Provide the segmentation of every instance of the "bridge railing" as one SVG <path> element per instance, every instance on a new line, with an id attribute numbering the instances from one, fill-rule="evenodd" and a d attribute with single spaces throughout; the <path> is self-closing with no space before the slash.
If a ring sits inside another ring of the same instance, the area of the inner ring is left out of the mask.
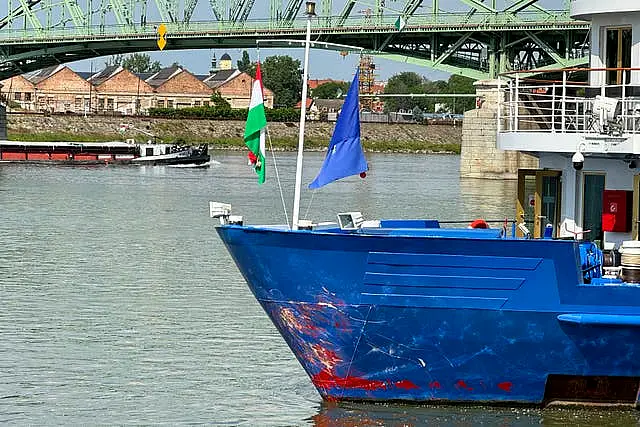
<path id="1" fill-rule="evenodd" d="M 640 68 L 608 68 L 582 69 L 545 70 L 548 74 L 555 72 L 563 77 L 558 80 L 534 79 L 520 76 L 536 72 L 514 73 L 511 80 L 500 80 L 498 132 L 575 133 L 619 136 L 640 133 Z M 599 85 L 591 85 L 585 82 L 568 80 L 570 76 L 578 73 L 593 77 L 598 75 L 603 83 Z M 622 80 L 620 84 L 605 84 L 607 77 L 611 78 L 618 77 Z"/>
<path id="2" fill-rule="evenodd" d="M 454 28 L 462 30 L 476 30 L 485 28 L 508 27 L 516 27 L 522 25 L 538 26 L 544 28 L 559 26 L 569 26 L 574 27 L 588 24 L 571 19 L 565 9 L 545 12 L 494 13 L 442 12 L 435 14 L 417 14 L 407 18 L 407 25 L 402 31 L 407 32 L 436 32 Z M 4 43 L 47 42 L 58 39 L 68 41 L 75 38 L 100 37 L 128 38 L 135 37 L 151 38 L 156 37 L 156 29 L 162 22 L 140 22 L 127 25 L 109 24 L 102 25 L 93 23 L 82 26 L 54 26 L 37 29 L 17 27 L 17 22 L 13 27 L 7 26 L 0 30 L 0 39 Z M 199 33 L 206 34 L 215 33 L 228 34 L 254 32 L 303 33 L 306 27 L 306 19 L 302 18 L 289 22 L 280 22 L 267 19 L 253 19 L 242 22 L 222 21 L 214 20 L 164 23 L 168 29 L 167 38 L 194 37 Z M 372 15 L 345 18 L 338 16 L 318 17 L 312 21 L 313 32 L 361 32 L 386 30 L 390 32 L 399 32 L 395 27 L 397 15 Z"/>

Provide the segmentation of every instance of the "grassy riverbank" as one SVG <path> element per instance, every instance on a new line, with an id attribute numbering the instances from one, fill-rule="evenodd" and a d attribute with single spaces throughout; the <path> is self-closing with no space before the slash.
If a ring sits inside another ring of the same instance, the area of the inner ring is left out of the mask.
<path id="1" fill-rule="evenodd" d="M 363 145 L 366 152 L 383 152 L 406 153 L 412 152 L 421 153 L 447 153 L 460 154 L 460 144 L 420 141 L 370 141 L 364 140 Z M 119 133 L 85 133 L 53 132 L 9 132 L 8 139 L 18 141 L 30 141 L 51 142 L 64 141 L 84 143 L 99 142 L 105 142 L 124 139 Z M 213 139 L 205 138 L 192 138 L 188 140 L 179 137 L 173 140 L 165 139 L 165 142 L 174 141 L 191 144 L 209 144 L 210 149 L 240 150 L 246 147 L 242 138 L 217 138 Z M 295 151 L 297 147 L 297 139 L 285 138 L 271 138 L 271 144 L 275 150 L 286 151 Z M 327 148 L 328 139 L 309 138 L 305 140 L 305 149 L 311 151 L 321 151 Z M 145 138 L 137 138 L 137 142 L 143 142 Z"/>
<path id="2" fill-rule="evenodd" d="M 133 129 L 141 129 L 156 135 L 166 142 L 178 142 L 190 144 L 209 144 L 212 149 L 245 149 L 243 138 L 245 123 L 241 121 L 192 120 L 164 119 L 141 117 L 96 117 L 66 116 L 8 115 L 8 136 L 10 140 L 23 141 L 41 141 L 46 142 L 65 141 L 86 143 L 91 142 L 120 141 L 126 138 L 132 138 L 141 143 L 150 138 L 143 133 L 132 130 L 123 135 L 119 131 L 122 124 L 131 125 Z M 377 123 L 362 123 L 361 128 L 362 141 L 365 151 L 372 152 L 441 153 L 460 153 L 461 127 L 442 125 L 395 124 Z M 296 151 L 299 129 L 297 123 L 275 122 L 268 125 L 272 145 L 275 150 L 288 151 Z M 327 146 L 335 124 L 324 122 L 308 122 L 305 131 L 305 149 L 310 150 L 325 150 Z"/>

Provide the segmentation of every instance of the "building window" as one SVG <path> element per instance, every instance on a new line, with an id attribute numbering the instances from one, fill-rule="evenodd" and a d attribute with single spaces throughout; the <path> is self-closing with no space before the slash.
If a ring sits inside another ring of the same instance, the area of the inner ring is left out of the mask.
<path id="1" fill-rule="evenodd" d="M 106 109 L 110 111 L 112 111 L 114 107 L 114 99 L 112 98 L 107 98 Z"/>
<path id="2" fill-rule="evenodd" d="M 209 101 L 203 101 L 203 105 L 207 107 L 209 107 L 210 103 Z"/>
<path id="3" fill-rule="evenodd" d="M 26 92 L 24 97 L 25 101 L 30 102 L 32 99 L 31 95 L 33 95 L 29 92 Z"/>
<path id="4" fill-rule="evenodd" d="M 200 100 L 196 100 L 195 102 L 194 100 L 194 106 L 198 107 L 201 106 L 201 102 Z"/>
<path id="5" fill-rule="evenodd" d="M 167 108 L 174 108 L 174 101 L 172 100 L 167 100 Z"/>
<path id="6" fill-rule="evenodd" d="M 158 100 L 157 103 L 157 107 L 159 108 L 163 108 L 165 107 L 165 103 L 164 100 Z"/>
<path id="7" fill-rule="evenodd" d="M 21 101 L 22 97 L 22 93 L 20 92 L 15 92 L 14 95 L 14 99 L 17 101 Z"/>
<path id="8" fill-rule="evenodd" d="M 83 105 L 82 98 L 76 98 L 75 101 L 75 110 L 78 111 L 82 110 Z"/>

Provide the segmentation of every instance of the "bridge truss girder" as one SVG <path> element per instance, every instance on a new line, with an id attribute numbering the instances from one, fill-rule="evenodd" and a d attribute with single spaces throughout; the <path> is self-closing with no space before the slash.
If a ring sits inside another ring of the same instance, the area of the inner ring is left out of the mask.
<path id="1" fill-rule="evenodd" d="M 559 67 L 585 63 L 588 52 L 588 24 L 570 20 L 567 10 L 551 11 L 542 8 L 536 0 L 509 0 L 502 10 L 496 9 L 496 0 L 454 0 L 460 7 L 454 11 L 444 11 L 441 7 L 442 0 L 318 0 L 320 17 L 313 20 L 314 40 L 358 46 L 366 49 L 367 53 L 475 78 L 488 78 L 508 70 Z M 270 0 L 269 17 L 261 20 L 249 19 L 256 0 L 7 0 L 9 13 L 0 22 L 0 79 L 51 65 L 110 54 L 155 50 L 155 30 L 161 21 L 169 28 L 167 49 L 254 47 L 257 39 L 304 38 L 305 20 L 301 10 L 304 0 Z M 408 23 L 401 31 L 395 30 L 394 23 L 400 15 Z M 338 15 L 330 16 L 335 6 L 342 7 Z M 210 16 L 203 16 L 204 5 Z"/>

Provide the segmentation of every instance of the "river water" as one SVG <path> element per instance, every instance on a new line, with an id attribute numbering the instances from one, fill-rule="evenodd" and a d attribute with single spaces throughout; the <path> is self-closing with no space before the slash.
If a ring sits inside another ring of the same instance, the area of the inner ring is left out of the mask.
<path id="1" fill-rule="evenodd" d="M 208 217 L 208 200 L 229 202 L 247 223 L 283 223 L 285 218 L 271 157 L 267 183 L 259 187 L 241 152 L 214 152 L 215 163 L 208 169 L 153 167 L 84 167 L 0 165 L 0 423 L 29 424 L 168 424 L 203 423 L 219 425 L 411 426 L 430 425 L 638 425 L 638 412 L 626 410 L 534 409 L 345 404 L 325 404 L 251 294 L 214 230 L 215 222 Z M 300 216 L 316 220 L 332 220 L 338 211 L 361 210 L 366 218 L 423 217 L 457 220 L 513 218 L 515 182 L 458 179 L 458 156 L 375 154 L 368 156 L 371 169 L 366 179 L 352 177 L 313 192 L 303 191 Z M 277 159 L 289 218 L 292 202 L 295 153 L 279 153 Z M 322 161 L 322 153 L 308 153 L 305 158 L 304 183 L 310 182 Z"/>

